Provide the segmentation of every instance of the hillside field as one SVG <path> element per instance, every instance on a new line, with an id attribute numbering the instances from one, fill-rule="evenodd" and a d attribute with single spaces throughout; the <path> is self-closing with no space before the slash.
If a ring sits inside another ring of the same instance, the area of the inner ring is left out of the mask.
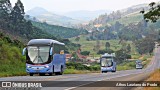
<path id="1" fill-rule="evenodd" d="M 85 35 L 81 35 L 79 41 L 74 40 L 76 39 L 76 37 L 68 39 L 70 40 L 70 41 L 74 43 L 82 45 L 81 46 L 81 50 L 84 51 L 90 51 L 90 55 L 94 55 L 93 54 L 97 56 L 101 56 L 99 55 L 97 55 L 95 51 L 93 49 L 96 44 L 97 41 L 96 40 L 88 41 L 86 39 L 87 36 Z M 119 40 L 99 40 L 100 42 L 100 50 L 104 50 L 105 48 L 105 43 L 108 42 L 110 43 L 110 49 L 114 50 L 115 51 L 120 50 L 122 46 L 123 45 L 119 44 Z M 126 43 L 131 45 L 131 54 L 133 58 L 138 58 L 140 56 L 137 52 L 134 45 L 133 45 L 131 41 L 126 41 L 128 42 Z"/>

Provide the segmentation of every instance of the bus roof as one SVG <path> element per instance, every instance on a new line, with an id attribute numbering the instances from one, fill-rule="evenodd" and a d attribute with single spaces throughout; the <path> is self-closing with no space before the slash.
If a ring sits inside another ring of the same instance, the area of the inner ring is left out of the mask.
<path id="1" fill-rule="evenodd" d="M 52 45 L 50 44 L 55 43 L 61 45 L 65 45 L 65 44 L 55 40 L 49 39 L 33 39 L 29 41 L 27 45 L 29 46 L 32 45 Z"/>
<path id="2" fill-rule="evenodd" d="M 115 57 L 115 53 L 110 53 L 112 54 L 105 53 L 105 54 L 100 57 Z"/>

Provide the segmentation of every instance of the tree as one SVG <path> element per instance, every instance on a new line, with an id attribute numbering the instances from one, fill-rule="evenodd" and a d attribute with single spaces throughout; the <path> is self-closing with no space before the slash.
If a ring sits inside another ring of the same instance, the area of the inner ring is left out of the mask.
<path id="1" fill-rule="evenodd" d="M 140 13 L 144 14 L 144 19 L 148 22 L 150 19 L 152 22 L 156 22 L 160 17 L 160 5 L 157 5 L 157 7 L 155 2 L 152 2 L 148 5 L 151 7 L 149 11 L 146 13 L 145 12 L 144 8 L 141 12 L 140 10 Z"/>
<path id="2" fill-rule="evenodd" d="M 96 53 L 98 54 L 102 54 L 109 53 L 110 54 L 115 52 L 111 49 L 106 49 L 108 50 L 100 50 Z"/>
<path id="3" fill-rule="evenodd" d="M 0 27 L 7 29 L 8 28 L 7 25 L 9 25 L 10 21 L 9 23 L 9 19 L 10 13 L 12 9 L 11 4 L 9 0 L 0 0 Z"/>
<path id="4" fill-rule="evenodd" d="M 115 52 L 116 56 L 117 60 L 116 58 L 117 61 L 115 62 L 120 63 L 122 63 L 126 58 L 126 54 L 124 50 L 121 49 Z"/>
<path id="5" fill-rule="evenodd" d="M 80 39 L 80 37 L 79 36 L 75 38 L 76 39 L 74 40 L 78 42 Z"/>
<path id="6" fill-rule="evenodd" d="M 0 18 L 4 17 L 2 18 L 9 16 L 10 11 L 11 13 L 12 8 L 11 4 L 9 0 L 0 0 Z"/>
<path id="7" fill-rule="evenodd" d="M 14 6 L 12 11 L 11 14 L 11 18 L 13 21 L 14 22 L 19 22 L 25 20 L 24 18 L 25 12 L 24 11 L 24 7 L 21 1 L 19 0 L 18 0 L 16 4 L 15 2 L 15 6 Z"/>
<path id="8" fill-rule="evenodd" d="M 154 40 L 150 37 L 146 37 L 146 38 L 139 40 L 135 43 L 137 50 L 139 53 L 139 54 L 143 55 L 141 54 L 149 54 L 147 53 L 151 54 L 153 51 L 154 47 L 155 43 L 154 45 Z"/>
<path id="9" fill-rule="evenodd" d="M 127 53 L 130 53 L 131 51 L 131 47 L 129 43 L 127 46 Z"/>
<path id="10" fill-rule="evenodd" d="M 110 43 L 108 42 L 106 42 L 105 46 L 107 50 L 110 48 Z"/>
<path id="11" fill-rule="evenodd" d="M 100 41 L 98 40 L 97 39 L 96 44 L 93 49 L 93 50 L 98 52 L 100 48 Z"/>

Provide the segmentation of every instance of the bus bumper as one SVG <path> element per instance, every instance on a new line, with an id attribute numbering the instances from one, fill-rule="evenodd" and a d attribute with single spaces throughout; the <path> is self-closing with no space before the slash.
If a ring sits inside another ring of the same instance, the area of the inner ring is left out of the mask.
<path id="1" fill-rule="evenodd" d="M 113 67 L 101 67 L 101 71 L 104 72 L 110 72 L 115 71 Z"/>
<path id="2" fill-rule="evenodd" d="M 29 73 L 52 73 L 53 71 L 52 67 L 48 64 L 44 65 L 32 65 L 26 64 L 26 72 Z"/>

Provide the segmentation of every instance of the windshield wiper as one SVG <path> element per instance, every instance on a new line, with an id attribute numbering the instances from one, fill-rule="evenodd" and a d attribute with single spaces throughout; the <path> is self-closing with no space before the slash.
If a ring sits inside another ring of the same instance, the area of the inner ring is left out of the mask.
<path id="1" fill-rule="evenodd" d="M 41 59 L 42 63 L 44 62 L 42 58 L 41 57 L 41 56 L 38 57 Z M 38 58 L 38 60 L 39 60 L 39 59 Z"/>
<path id="2" fill-rule="evenodd" d="M 36 60 L 37 56 L 36 56 L 33 61 L 34 62 Z"/>

